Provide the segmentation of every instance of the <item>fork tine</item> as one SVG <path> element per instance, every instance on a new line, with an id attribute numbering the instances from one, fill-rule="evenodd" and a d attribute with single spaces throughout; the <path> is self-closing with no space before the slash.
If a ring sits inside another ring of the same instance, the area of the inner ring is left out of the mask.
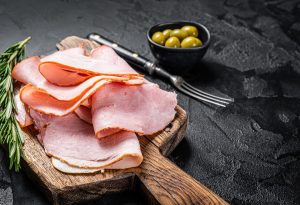
<path id="1" fill-rule="evenodd" d="M 216 99 L 216 98 L 205 95 L 199 92 L 197 92 L 187 86 L 183 83 L 181 86 L 188 91 L 193 93 L 194 94 L 207 99 L 220 103 L 224 104 L 225 105 L 229 104 L 229 102 L 222 100 Z"/>
<path id="2" fill-rule="evenodd" d="M 196 92 L 200 93 L 204 95 L 212 97 L 213 99 L 217 99 L 230 102 L 234 102 L 234 99 L 230 98 L 226 98 L 213 95 L 209 93 L 203 91 L 199 89 L 184 81 L 183 80 L 183 84 L 184 84 L 188 87 L 192 89 Z"/>
<path id="3" fill-rule="evenodd" d="M 178 89 L 182 92 L 199 100 L 210 103 L 216 105 L 223 107 L 226 107 L 226 105 L 210 100 L 204 97 L 202 97 L 198 95 L 196 95 L 187 90 L 182 87 L 181 88 L 180 86 L 176 88 Z"/>

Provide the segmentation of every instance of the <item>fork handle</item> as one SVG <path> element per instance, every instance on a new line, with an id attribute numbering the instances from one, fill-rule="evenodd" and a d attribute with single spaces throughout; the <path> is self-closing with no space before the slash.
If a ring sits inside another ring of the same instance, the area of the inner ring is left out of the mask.
<path id="1" fill-rule="evenodd" d="M 168 73 L 168 72 L 157 66 L 152 62 L 146 58 L 142 56 L 141 56 L 137 53 L 130 50 L 118 44 L 111 40 L 96 33 L 91 33 L 86 37 L 90 40 L 92 40 L 102 45 L 105 45 L 110 47 L 116 51 L 116 53 L 128 61 L 128 62 L 137 66 L 150 75 L 154 75 L 155 74 L 162 77 L 169 79 L 173 76 L 172 75 Z"/>

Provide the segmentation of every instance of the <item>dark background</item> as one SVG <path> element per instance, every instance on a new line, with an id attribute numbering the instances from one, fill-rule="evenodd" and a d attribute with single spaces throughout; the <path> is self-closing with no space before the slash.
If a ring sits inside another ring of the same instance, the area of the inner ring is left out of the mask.
<path id="1" fill-rule="evenodd" d="M 300 1 L 276 0 L 254 1 L 246 0 L 187 0 L 183 1 L 177 0 L 142 1 L 130 0 L 99 1 L 53 0 L 49 1 L 27 0 L 22 1 L 0 0 L 0 50 L 2 51 L 11 44 L 32 35 L 32 40 L 27 49 L 29 55 L 49 53 L 55 49 L 55 43 L 69 35 L 85 36 L 90 32 L 98 32 L 152 59 L 146 40 L 146 31 L 153 24 L 164 22 L 182 20 L 194 20 L 202 23 L 208 27 L 212 36 L 211 46 L 202 63 L 188 79 L 193 85 L 216 94 L 234 97 L 237 101 L 226 108 L 217 108 L 203 104 L 178 93 L 179 104 L 185 108 L 189 115 L 188 131 L 186 138 L 173 153 L 170 157 L 178 166 L 210 188 L 232 204 L 300 204 L 300 136 L 299 132 L 300 122 Z M 8 172 L 6 154 L 0 149 L 0 204 L 48 204 L 40 190 L 22 173 Z M 129 192 L 108 197 L 88 204 L 144 204 L 143 198 L 135 192 Z M 151 79 L 165 89 L 173 91 L 172 87 L 157 79 Z"/>

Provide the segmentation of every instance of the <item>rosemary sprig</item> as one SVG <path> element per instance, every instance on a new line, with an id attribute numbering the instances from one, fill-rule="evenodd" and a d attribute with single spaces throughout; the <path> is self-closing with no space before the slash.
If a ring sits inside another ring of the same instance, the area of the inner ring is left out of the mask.
<path id="1" fill-rule="evenodd" d="M 11 74 L 12 70 L 16 64 L 24 58 L 25 54 L 25 44 L 32 38 L 28 37 L 27 38 L 13 45 L 6 50 L 0 57 L 0 144 L 7 144 L 8 148 L 10 163 L 9 167 L 11 170 L 14 166 L 15 171 L 19 171 L 20 167 L 20 160 L 23 141 L 23 135 L 20 127 L 16 119 L 17 109 L 14 100 L 14 93 L 13 80 Z"/>

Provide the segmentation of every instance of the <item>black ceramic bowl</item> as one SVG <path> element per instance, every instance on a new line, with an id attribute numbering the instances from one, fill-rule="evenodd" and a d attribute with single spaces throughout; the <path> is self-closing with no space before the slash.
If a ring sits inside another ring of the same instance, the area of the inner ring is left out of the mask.
<path id="1" fill-rule="evenodd" d="M 148 42 L 152 53 L 157 60 L 160 65 L 171 73 L 176 74 L 186 74 L 190 70 L 196 67 L 200 62 L 202 58 L 206 52 L 210 42 L 210 34 L 207 28 L 201 24 L 196 22 L 184 21 L 179 21 L 181 22 L 167 23 L 159 24 L 152 27 L 148 30 L 147 35 Z M 171 48 L 160 45 L 154 42 L 151 38 L 154 33 L 158 31 L 162 31 L 166 29 L 174 29 L 178 28 L 179 29 L 186 25 L 191 25 L 195 26 L 198 30 L 199 35 L 198 36 L 203 44 L 201 47 L 191 48 Z"/>

